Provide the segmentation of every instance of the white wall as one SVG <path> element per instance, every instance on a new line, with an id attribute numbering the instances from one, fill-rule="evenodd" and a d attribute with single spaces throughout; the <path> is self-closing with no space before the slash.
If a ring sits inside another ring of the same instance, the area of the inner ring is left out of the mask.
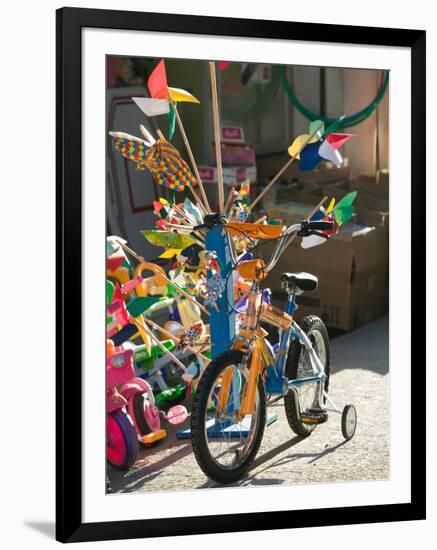
<path id="1" fill-rule="evenodd" d="M 54 235 L 55 89 L 55 8 L 63 4 L 57 1 L 31 2 L 22 1 L 3 4 L 1 40 L 1 168 L 1 219 L 3 237 L 2 278 L 2 325 L 4 330 L 2 357 L 2 400 L 0 486 L 2 513 L 1 544 L 6 549 L 30 548 L 36 550 L 55 547 L 55 541 L 44 533 L 53 531 L 50 525 L 54 517 Z M 262 2 L 226 0 L 216 3 L 192 0 L 188 3 L 172 0 L 153 4 L 138 0 L 106 0 L 104 4 L 93 1 L 74 0 L 73 5 L 78 6 L 191 13 L 209 15 L 313 21 L 330 23 L 428 28 L 431 32 L 429 44 L 435 66 L 437 20 L 431 11 L 432 3 L 424 0 L 404 4 L 371 0 L 359 3 L 348 0 L 297 2 L 278 0 Z M 248 547 L 304 548 L 313 547 L 343 549 L 395 548 L 404 549 L 432 546 L 437 516 L 434 496 L 431 501 L 429 522 L 337 527 L 277 532 L 264 532 L 148 541 L 147 548 L 206 549 Z M 430 75 L 429 121 L 435 122 L 437 90 L 435 73 Z M 144 548 L 144 541 L 104 543 L 105 548 Z M 428 202 L 431 209 L 437 200 L 435 167 L 430 163 L 433 175 Z M 436 411 L 434 406 L 428 425 L 435 435 Z M 429 123 L 430 151 L 436 144 L 434 128 Z M 435 316 L 430 315 L 429 334 L 436 334 Z M 436 384 L 435 368 L 430 377 L 429 387 Z M 436 458 L 434 437 L 430 466 Z M 430 478 L 435 488 L 435 474 Z M 437 305 L 432 291 L 432 301 Z"/>

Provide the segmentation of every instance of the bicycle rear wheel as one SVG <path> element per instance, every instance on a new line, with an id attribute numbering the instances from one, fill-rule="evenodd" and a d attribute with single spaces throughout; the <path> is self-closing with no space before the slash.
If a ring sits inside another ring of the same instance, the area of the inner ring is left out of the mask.
<path id="1" fill-rule="evenodd" d="M 284 398 L 284 403 L 287 419 L 292 430 L 300 437 L 308 437 L 318 424 L 309 424 L 302 421 L 301 415 L 309 412 L 315 407 L 324 406 L 324 398 L 320 404 L 318 398 L 320 387 L 320 382 L 311 382 L 298 387 L 298 403 L 296 407 L 295 394 L 290 391 Z M 307 335 L 316 353 L 324 368 L 325 380 L 323 389 L 327 392 L 329 383 L 330 369 L 330 347 L 328 333 L 322 320 L 315 316 L 306 316 L 299 325 Z M 289 349 L 286 366 L 286 375 L 289 380 L 311 377 L 314 373 L 309 354 L 305 347 L 297 340 L 292 343 Z"/>
<path id="2" fill-rule="evenodd" d="M 266 419 L 266 402 L 263 381 L 259 375 L 256 385 L 253 410 L 252 414 L 242 415 L 240 409 L 248 385 L 249 369 L 243 361 L 243 351 L 231 350 L 218 356 L 205 370 L 199 383 L 193 402 L 191 421 L 192 444 L 195 457 L 201 469 L 208 477 L 217 482 L 226 484 L 240 479 L 249 468 L 253 461 L 259 448 L 263 436 Z M 224 380 L 228 376 L 232 378 L 227 397 L 223 400 L 223 395 L 220 391 Z"/>

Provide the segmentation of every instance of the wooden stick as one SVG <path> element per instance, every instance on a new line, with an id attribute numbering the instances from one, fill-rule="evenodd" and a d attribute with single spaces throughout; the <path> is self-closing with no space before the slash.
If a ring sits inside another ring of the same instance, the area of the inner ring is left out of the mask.
<path id="1" fill-rule="evenodd" d="M 294 156 L 289 159 L 277 173 L 249 207 L 249 213 L 254 207 L 262 198 L 269 190 L 274 184 L 289 167 L 295 159 L 300 153 L 304 148 L 311 140 L 323 126 L 322 122 L 315 130 L 307 139 Z"/>
<path id="2" fill-rule="evenodd" d="M 188 186 L 188 187 L 192 193 L 198 206 L 199 206 L 202 212 L 202 213 L 206 213 L 207 211 L 204 206 L 198 195 L 195 191 L 191 185 Z M 157 132 L 159 139 L 163 141 L 167 141 L 161 130 L 158 127 Z"/>
<path id="3" fill-rule="evenodd" d="M 180 207 L 175 204 L 173 206 L 174 210 L 178 213 L 186 220 L 187 224 L 192 226 L 192 221 Z M 198 238 L 202 240 L 203 240 L 203 236 L 198 235 Z"/>
<path id="4" fill-rule="evenodd" d="M 326 195 L 313 209 L 310 213 L 307 218 L 307 220 L 310 220 L 313 215 L 319 210 L 321 206 L 325 203 L 328 198 Z M 282 253 L 287 249 L 294 240 L 296 238 L 297 234 L 296 233 L 291 236 L 285 244 Z"/>
<path id="5" fill-rule="evenodd" d="M 161 139 L 163 141 L 167 141 L 161 130 L 158 127 L 157 132 L 158 135 L 160 140 Z"/>
<path id="6" fill-rule="evenodd" d="M 169 355 L 176 364 L 185 372 L 186 366 L 169 350 L 164 346 L 157 336 L 155 336 L 148 326 L 146 328 L 146 324 L 142 325 L 141 321 L 136 318 L 131 318 L 130 321 L 138 328 L 144 328 L 149 335 L 164 352 Z M 145 321 L 145 319 L 142 320 Z"/>
<path id="7" fill-rule="evenodd" d="M 155 323 L 151 320 L 147 318 L 144 318 L 145 322 L 149 324 L 154 329 L 159 331 L 166 336 L 171 339 L 175 341 L 179 344 L 181 341 L 181 339 L 175 335 L 166 330 L 166 329 Z M 199 356 L 208 364 L 211 360 L 209 359 L 199 351 L 194 349 L 191 345 L 186 345 L 185 347 L 194 353 Z"/>
<path id="8" fill-rule="evenodd" d="M 206 315 L 210 316 L 210 314 L 208 310 L 193 297 L 182 289 L 170 279 L 167 277 L 163 275 L 159 274 L 159 277 L 163 278 L 169 284 L 179 293 L 191 301 L 201 309 Z"/>
<path id="9" fill-rule="evenodd" d="M 235 190 L 235 188 L 236 187 L 232 186 L 229 193 L 224 209 L 225 213 L 227 212 L 229 208 L 232 201 Z"/>
<path id="10" fill-rule="evenodd" d="M 144 137 L 153 145 L 156 141 L 152 134 L 146 129 L 144 125 L 140 125 L 140 130 Z"/>
<path id="11" fill-rule="evenodd" d="M 187 186 L 190 190 L 194 198 L 202 213 L 203 214 L 208 213 L 208 211 L 203 204 L 199 196 L 194 189 L 192 185 Z M 208 207 L 209 209 L 209 204 Z"/>
<path id="12" fill-rule="evenodd" d="M 221 152 L 220 125 L 218 102 L 215 62 L 211 61 L 209 64 L 210 70 L 211 88 L 212 100 L 213 120 L 215 141 L 216 161 L 217 166 L 218 192 L 219 210 L 220 214 L 224 214 L 224 197 L 223 174 Z"/>
<path id="13" fill-rule="evenodd" d="M 168 227 L 172 229 L 182 229 L 186 231 L 190 232 L 194 230 L 194 226 L 192 225 L 180 225 L 165 221 L 166 227 Z"/>
<path id="14" fill-rule="evenodd" d="M 328 199 L 327 195 L 326 197 L 325 195 L 320 202 L 315 206 L 308 216 L 307 218 L 308 222 L 313 216 L 323 205 Z"/>
<path id="15" fill-rule="evenodd" d="M 192 165 L 199 188 L 204 202 L 199 201 L 197 194 L 193 190 L 191 186 L 190 187 L 194 195 L 204 211 L 210 212 L 210 208 L 206 194 L 201 180 L 197 165 L 192 152 L 191 147 L 189 142 L 181 119 L 175 104 L 170 94 L 169 95 L 169 100 L 171 104 L 175 114 L 178 125 L 186 148 Z"/>

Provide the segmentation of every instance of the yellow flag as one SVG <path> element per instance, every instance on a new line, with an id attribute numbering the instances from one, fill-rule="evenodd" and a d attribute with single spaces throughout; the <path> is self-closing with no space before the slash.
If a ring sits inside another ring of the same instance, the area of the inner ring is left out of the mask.
<path id="1" fill-rule="evenodd" d="M 168 87 L 168 90 L 174 102 L 181 102 L 200 103 L 200 101 L 190 93 L 187 91 L 182 89 L 170 87 Z"/>
<path id="2" fill-rule="evenodd" d="M 173 249 L 172 248 L 165 250 L 159 257 L 161 258 L 168 259 L 180 254 L 181 252 L 181 250 L 177 249 Z"/>
<path id="3" fill-rule="evenodd" d="M 335 198 L 332 198 L 326 211 L 327 214 L 329 214 L 333 209 L 336 201 Z"/>

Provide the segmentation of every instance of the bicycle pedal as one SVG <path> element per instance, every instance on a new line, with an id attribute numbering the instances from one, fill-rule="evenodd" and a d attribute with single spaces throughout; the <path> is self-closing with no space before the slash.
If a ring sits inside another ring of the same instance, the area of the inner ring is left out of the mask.
<path id="1" fill-rule="evenodd" d="M 301 414 L 301 422 L 305 424 L 320 424 L 325 423 L 328 419 L 328 411 L 321 409 L 309 409 Z"/>
<path id="2" fill-rule="evenodd" d="M 152 432 L 146 435 L 142 436 L 142 440 L 144 444 L 149 445 L 151 445 L 156 442 L 160 440 L 165 438 L 167 434 L 165 429 L 161 429 L 154 432 Z"/>

